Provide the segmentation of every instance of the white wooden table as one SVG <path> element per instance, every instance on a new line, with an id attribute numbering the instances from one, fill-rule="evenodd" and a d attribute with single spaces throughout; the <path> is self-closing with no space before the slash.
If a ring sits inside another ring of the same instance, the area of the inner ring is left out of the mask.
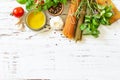
<path id="1" fill-rule="evenodd" d="M 61 80 L 120 80 L 120 20 L 110 26 L 101 26 L 100 30 L 101 32 L 100 37 L 96 39 L 92 37 L 88 36 L 87 37 L 83 37 L 83 41 L 77 43 L 71 40 L 64 38 L 60 31 L 56 31 L 51 29 L 50 31 L 44 33 L 31 31 L 30 29 L 26 28 L 26 31 L 24 32 L 19 31 L 15 23 L 17 20 L 13 17 L 9 16 L 9 14 L 12 10 L 15 7 L 20 6 L 22 5 L 18 4 L 15 0 L 0 0 L 1 4 L 0 5 L 0 80 L 21 80 L 32 79 Z M 120 1 L 118 0 L 113 0 L 119 9 L 120 9 L 119 5 Z"/>

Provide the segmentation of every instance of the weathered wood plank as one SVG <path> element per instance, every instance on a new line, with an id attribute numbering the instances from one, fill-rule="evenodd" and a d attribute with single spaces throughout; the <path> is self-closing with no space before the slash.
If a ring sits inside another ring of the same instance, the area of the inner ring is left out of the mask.
<path id="1" fill-rule="evenodd" d="M 14 80 L 33 79 L 37 79 L 35 78 L 41 79 L 62 80 L 115 80 L 120 80 L 120 75 L 119 77 L 120 71 L 120 41 L 119 43 L 120 37 L 120 21 L 118 21 L 110 26 L 101 26 L 100 30 L 101 34 L 99 38 L 98 39 L 92 38 L 94 37 L 88 36 L 84 37 L 82 42 L 75 43 L 77 42 L 70 40 L 69 40 L 62 35 L 61 36 L 62 32 L 53 30 L 51 29 L 50 31 L 42 33 L 41 32 L 36 32 L 32 31 L 27 28 L 25 32 L 23 32 L 19 31 L 17 27 L 14 25 L 16 21 L 17 20 L 13 17 L 9 16 L 9 14 L 12 10 L 13 8 L 17 6 L 21 6 L 14 1 L 12 0 L 3 0 L 1 1 L 0 10 L 0 80 Z M 69 6 L 67 6 L 67 10 L 65 7 L 63 14 L 61 16 L 65 21 L 66 14 Z M 118 1 L 114 0 L 117 6 L 119 6 Z M 49 26 L 49 21 L 48 24 Z"/>

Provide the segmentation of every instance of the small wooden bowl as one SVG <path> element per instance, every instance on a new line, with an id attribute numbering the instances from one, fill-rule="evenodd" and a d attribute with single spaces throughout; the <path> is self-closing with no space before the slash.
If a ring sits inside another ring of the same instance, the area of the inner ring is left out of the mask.
<path id="1" fill-rule="evenodd" d="M 49 8 L 48 11 L 47 11 L 49 14 L 53 16 L 58 16 L 58 15 L 61 15 L 64 9 L 64 5 L 62 3 L 58 3 L 58 5 L 56 7 L 53 7 L 53 6 Z M 61 9 L 59 7 L 60 11 L 57 11 L 57 9 L 59 4 L 61 5 Z M 56 9 L 56 13 L 54 9 Z M 49 11 L 51 10 L 52 12 Z M 53 8 L 55 8 L 53 9 Z M 52 13 L 53 12 L 53 13 Z"/>

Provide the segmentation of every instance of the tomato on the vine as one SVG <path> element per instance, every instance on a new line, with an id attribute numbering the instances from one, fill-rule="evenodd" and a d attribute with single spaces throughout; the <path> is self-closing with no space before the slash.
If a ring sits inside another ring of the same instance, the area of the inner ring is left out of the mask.
<path id="1" fill-rule="evenodd" d="M 10 14 L 16 17 L 17 18 L 19 18 L 23 16 L 24 14 L 24 9 L 21 7 L 18 7 L 14 8 L 12 13 Z"/>

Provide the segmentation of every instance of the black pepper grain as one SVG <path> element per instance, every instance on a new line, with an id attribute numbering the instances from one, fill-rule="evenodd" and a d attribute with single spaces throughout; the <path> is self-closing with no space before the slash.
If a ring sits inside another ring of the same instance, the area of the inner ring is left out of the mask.
<path id="1" fill-rule="evenodd" d="M 58 46 L 57 42 L 55 45 Z"/>

